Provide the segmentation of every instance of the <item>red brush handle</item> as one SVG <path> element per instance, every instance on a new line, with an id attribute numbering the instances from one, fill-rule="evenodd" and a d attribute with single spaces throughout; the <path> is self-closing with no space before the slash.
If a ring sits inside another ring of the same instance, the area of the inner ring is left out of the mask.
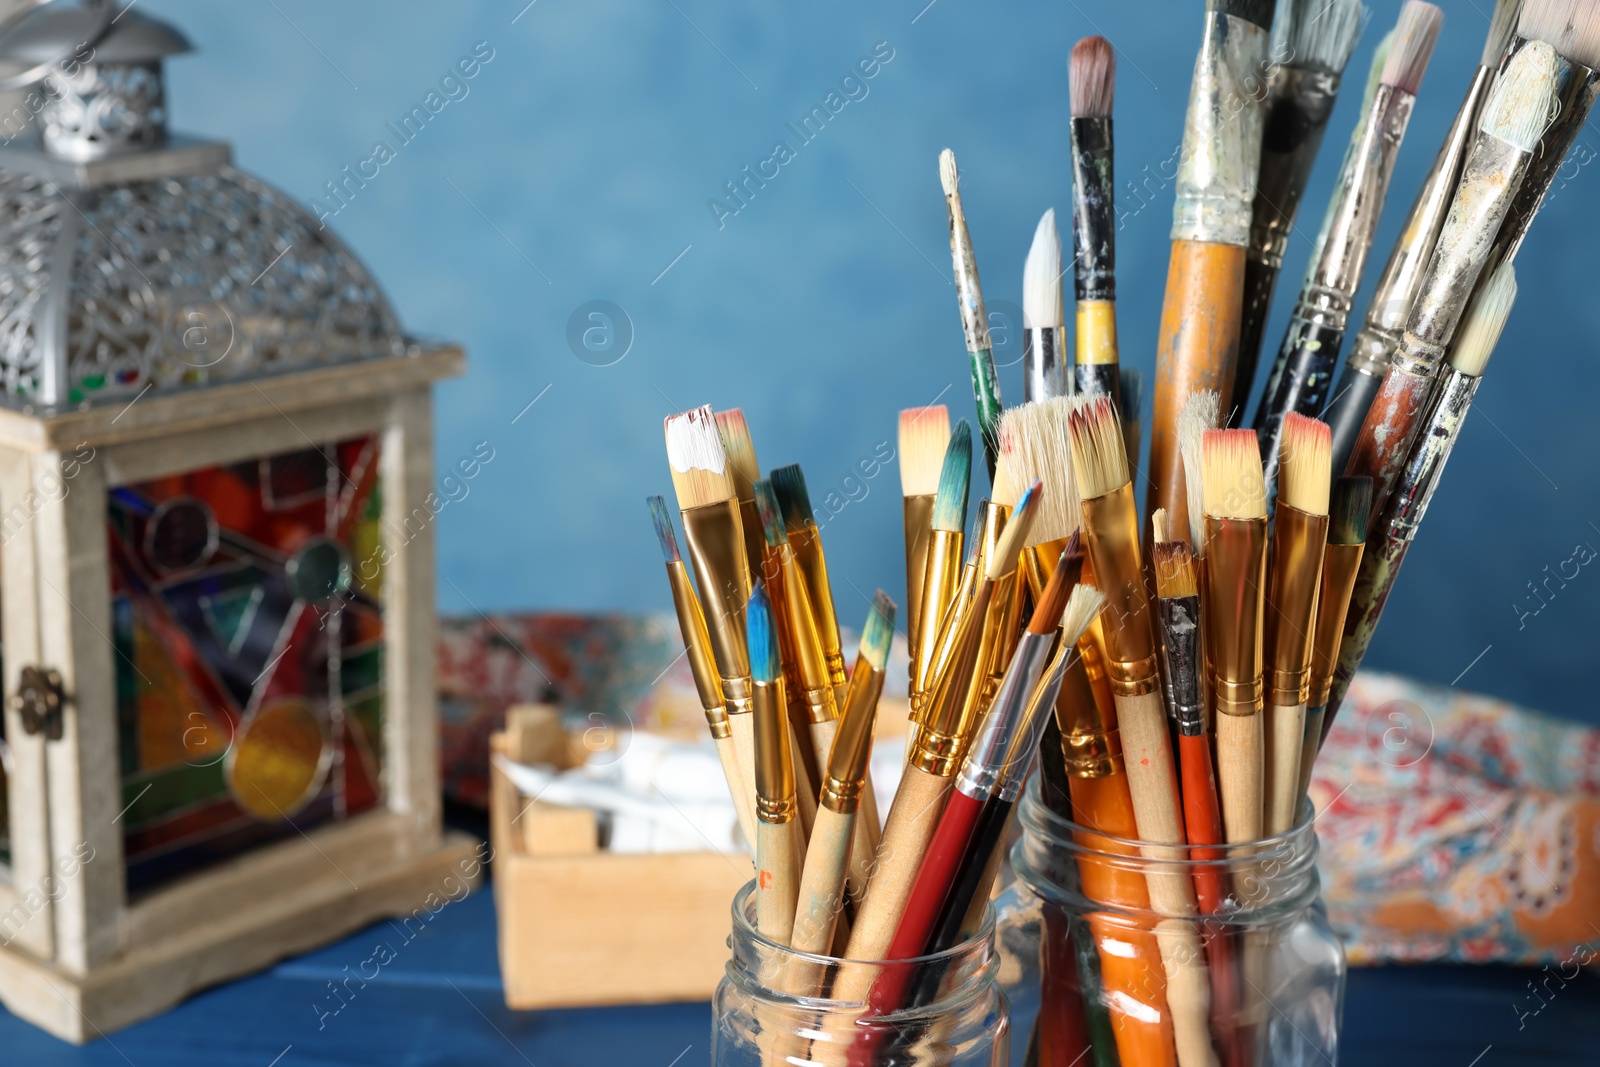
<path id="1" fill-rule="evenodd" d="M 1212 1024 L 1227 1067 L 1249 1067 L 1249 1054 L 1237 1023 L 1242 1006 L 1233 933 L 1211 923 L 1205 941 L 1212 995 Z M 1222 845 L 1224 836 L 1209 740 L 1204 734 L 1179 736 L 1179 756 L 1186 831 L 1190 845 Z M 1226 875 L 1217 867 L 1207 865 L 1195 868 L 1194 879 L 1201 911 L 1214 915 L 1222 909 L 1227 893 Z M 1199 848 L 1191 853 L 1196 860 L 1222 859 L 1223 850 Z"/>

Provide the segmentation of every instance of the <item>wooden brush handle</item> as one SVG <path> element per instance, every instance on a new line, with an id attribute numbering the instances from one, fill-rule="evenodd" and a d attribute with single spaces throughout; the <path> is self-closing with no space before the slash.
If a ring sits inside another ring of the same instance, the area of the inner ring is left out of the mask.
<path id="1" fill-rule="evenodd" d="M 857 913 L 846 955 L 855 960 L 881 960 L 889 948 L 927 847 L 935 831 L 954 780 L 907 765 L 897 790 L 875 859 L 875 870 Z"/>
<path id="2" fill-rule="evenodd" d="M 798 886 L 800 874 L 794 827 L 795 819 L 776 824 L 758 820 L 757 833 L 757 929 L 764 936 L 782 945 L 789 946 L 796 911 Z"/>
<path id="3" fill-rule="evenodd" d="M 1267 706 L 1265 710 L 1267 721 L 1264 728 L 1267 744 L 1266 750 L 1265 785 L 1266 792 L 1265 831 L 1270 836 L 1288 831 L 1293 826 L 1296 809 L 1303 792 L 1300 787 L 1301 753 L 1305 728 L 1306 704 L 1292 706 Z"/>
<path id="4" fill-rule="evenodd" d="M 863 785 L 860 804 L 852 823 L 852 838 L 847 858 L 846 877 L 846 890 L 851 900 L 858 905 L 863 896 L 873 868 L 873 861 L 879 838 L 878 814 L 869 771 Z M 838 720 L 810 723 L 810 740 L 816 753 L 819 767 L 827 767 L 838 725 Z"/>
<path id="5" fill-rule="evenodd" d="M 1225 835 L 1228 843 L 1255 842 L 1263 836 L 1264 726 L 1262 713 L 1240 716 L 1219 712 L 1214 716 L 1218 780 Z"/>
<path id="6" fill-rule="evenodd" d="M 1169 919 L 1157 924 L 1156 933 L 1167 977 L 1167 998 L 1172 1018 L 1179 1067 L 1219 1067 L 1211 1041 L 1210 1027 L 1211 1007 L 1210 983 L 1206 961 L 1197 929 L 1193 922 L 1183 919 Z"/>
<path id="7" fill-rule="evenodd" d="M 806 853 L 798 890 L 798 905 L 795 913 L 790 946 L 797 952 L 827 954 L 832 943 L 833 933 L 841 909 L 847 857 L 851 847 L 855 814 L 842 814 L 824 806 L 819 808 Z M 791 988 L 789 992 L 816 995 L 817 990 L 811 993 Z"/>
<path id="8" fill-rule="evenodd" d="M 740 767 L 732 736 L 715 739 L 714 743 L 736 811 L 740 828 L 753 859 L 756 834 L 756 823 L 753 788 L 747 789 L 740 772 Z"/>
<path id="9" fill-rule="evenodd" d="M 1298 797 L 1304 798 L 1307 794 L 1320 744 L 1321 733 L 1326 709 L 1322 707 L 1313 707 L 1306 710 L 1302 739 L 1298 791 Z"/>
<path id="10" fill-rule="evenodd" d="M 756 794 L 754 770 L 755 762 L 754 713 L 729 714 L 730 742 L 738 773 L 739 787 L 735 794 L 737 800 L 748 806 L 751 813 L 751 830 L 749 841 L 753 855 L 756 844 L 756 823 L 755 812 Z"/>
<path id="11" fill-rule="evenodd" d="M 1185 839 L 1166 713 L 1159 692 L 1133 696 L 1115 696 L 1115 701 L 1128 781 L 1140 841 L 1154 843 L 1143 846 L 1145 855 L 1154 859 L 1182 860 L 1182 850 L 1154 847 L 1161 845 L 1184 845 Z M 1194 892 L 1189 877 L 1181 871 L 1151 870 L 1146 876 L 1151 905 L 1158 914 L 1175 917 L 1192 916 L 1196 911 Z"/>
<path id="12" fill-rule="evenodd" d="M 792 765 L 796 770 L 796 796 L 798 811 L 797 825 L 800 843 L 800 851 L 803 855 L 813 827 L 818 807 L 818 790 L 809 787 L 804 774 L 798 773 L 803 764 L 800 748 L 801 742 L 791 724 L 788 732 Z"/>

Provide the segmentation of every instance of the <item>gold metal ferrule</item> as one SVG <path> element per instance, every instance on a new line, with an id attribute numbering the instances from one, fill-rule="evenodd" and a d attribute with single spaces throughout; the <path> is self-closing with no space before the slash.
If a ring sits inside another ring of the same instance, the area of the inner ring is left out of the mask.
<path id="1" fill-rule="evenodd" d="M 1114 694 L 1124 696 L 1140 696 L 1159 689 L 1157 649 L 1152 628 L 1152 617 L 1139 554 L 1139 529 L 1132 486 L 1125 484 L 1115 491 L 1082 502 L 1084 547 L 1095 571 L 1097 586 L 1108 600 L 1099 617 L 1103 627 L 1107 654 L 1107 672 Z"/>
<path id="2" fill-rule="evenodd" d="M 835 702 L 843 701 L 847 681 L 838 625 L 819 528 L 812 522 L 807 522 L 803 528 L 790 535 L 789 540 L 808 595 L 813 626 L 821 642 L 829 684 L 835 689 Z"/>
<path id="3" fill-rule="evenodd" d="M 759 569 L 765 556 L 766 547 L 763 524 L 753 496 L 749 499 L 739 499 L 739 509 L 747 564 L 751 572 L 752 586 L 755 579 L 760 577 Z"/>
<path id="4" fill-rule="evenodd" d="M 922 621 L 918 642 L 911 647 L 911 675 L 910 695 L 914 708 L 930 686 L 940 625 L 950 604 L 955 597 L 963 562 L 964 533 L 960 531 L 931 530 L 929 538 L 918 609 Z"/>
<path id="5" fill-rule="evenodd" d="M 973 724 L 969 715 L 969 693 L 974 684 L 983 684 L 980 671 L 983 631 L 994 593 L 994 583 L 980 582 L 972 603 L 961 615 L 955 626 L 952 656 L 933 686 L 908 762 L 931 774 L 948 777 L 959 768 Z"/>
<path id="6" fill-rule="evenodd" d="M 746 555 L 742 524 L 737 503 L 731 499 L 680 511 L 691 566 L 702 594 L 705 619 L 715 663 L 722 680 L 723 697 L 729 715 L 750 712 L 750 670 L 746 640 L 745 611 L 751 592 L 751 575 Z"/>
<path id="7" fill-rule="evenodd" d="M 915 649 L 919 646 L 922 617 L 922 586 L 931 535 L 931 519 L 936 496 L 931 494 L 903 497 L 907 603 L 908 607 L 907 624 L 908 648 Z"/>
<path id="8" fill-rule="evenodd" d="M 1114 725 L 1108 725 L 1099 707 L 1080 653 L 1065 670 L 1055 706 L 1055 713 L 1062 740 L 1063 755 L 1067 773 L 1078 778 L 1100 778 L 1123 772 L 1123 764 L 1118 733 Z"/>
<path id="9" fill-rule="evenodd" d="M 794 551 L 788 542 L 775 546 L 768 546 L 766 567 L 787 681 L 792 690 L 789 696 L 804 705 L 807 720 L 811 722 L 830 722 L 839 716 L 821 635 L 817 631 L 817 619 Z"/>
<path id="10" fill-rule="evenodd" d="M 1265 680 L 1268 700 L 1273 706 L 1290 707 L 1307 702 L 1309 681 L 1312 634 L 1328 526 L 1328 516 L 1310 514 L 1279 501 L 1277 505 L 1268 590 L 1265 645 L 1268 668 Z"/>
<path id="11" fill-rule="evenodd" d="M 771 682 L 754 682 L 753 686 L 756 804 L 757 817 L 763 822 L 774 824 L 786 823 L 795 817 L 798 810 L 794 769 L 791 758 L 784 686 L 781 678 Z"/>
<path id="12" fill-rule="evenodd" d="M 1021 566 L 1026 578 L 1027 586 L 1035 601 L 1041 597 L 1045 588 L 1053 577 L 1061 556 L 1065 550 L 1068 539 L 1063 538 L 1026 547 L 1022 552 Z"/>
<path id="13" fill-rule="evenodd" d="M 1010 506 L 984 499 L 980 506 L 982 510 L 982 519 L 977 550 L 974 560 L 977 575 L 980 580 L 987 576 L 989 565 L 1012 510 Z"/>
<path id="14" fill-rule="evenodd" d="M 970 560 L 962 566 L 956 591 L 939 623 L 933 656 L 926 669 L 926 688 L 911 694 L 910 706 L 913 725 L 920 725 L 929 706 L 935 684 L 948 665 L 954 651 L 961 621 L 970 605 L 978 585 L 976 565 Z"/>
<path id="15" fill-rule="evenodd" d="M 710 639 L 701 607 L 682 561 L 677 560 L 666 565 L 676 612 L 695 686 L 714 739 L 723 739 L 731 736 L 719 678 L 711 649 Z"/>
<path id="16" fill-rule="evenodd" d="M 1244 716 L 1262 712 L 1263 621 L 1266 581 L 1268 522 L 1264 519 L 1221 519 L 1208 515 L 1204 518 L 1208 549 L 1206 559 L 1204 608 L 1207 619 L 1207 640 L 1210 647 L 1213 699 L 1217 713 Z"/>
<path id="17" fill-rule="evenodd" d="M 1337 664 L 1346 614 L 1356 581 L 1364 548 L 1363 544 L 1330 544 L 1326 546 L 1323 562 L 1321 582 L 1312 647 L 1310 678 L 1306 703 L 1312 707 L 1324 707 L 1328 701 Z"/>
<path id="18" fill-rule="evenodd" d="M 850 814 L 857 811 L 863 792 L 871 750 L 872 733 L 877 705 L 883 688 L 884 674 L 863 657 L 858 657 L 850 678 L 845 705 L 830 751 L 819 799 L 820 804 L 839 814 Z"/>

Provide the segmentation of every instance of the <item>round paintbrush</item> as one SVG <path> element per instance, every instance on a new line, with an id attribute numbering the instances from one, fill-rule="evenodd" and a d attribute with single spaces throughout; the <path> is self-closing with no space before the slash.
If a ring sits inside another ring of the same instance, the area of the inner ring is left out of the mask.
<path id="1" fill-rule="evenodd" d="M 763 583 L 757 582 L 747 609 L 748 642 L 753 684 L 757 833 L 756 850 L 757 928 L 762 935 L 782 945 L 789 945 L 795 913 L 800 869 L 797 809 L 790 729 L 787 721 L 779 649 L 770 604 Z"/>
<path id="2" fill-rule="evenodd" d="M 1070 394 L 1073 390 L 1064 327 L 1061 244 L 1052 207 L 1040 219 L 1024 265 L 1023 278 L 1023 315 L 1024 319 L 1023 378 L 1025 402 Z"/>
<path id="3" fill-rule="evenodd" d="M 1075 369 L 1077 393 L 1087 396 L 1104 395 L 1121 404 L 1115 307 L 1115 214 L 1113 112 L 1116 67 L 1113 47 L 1104 37 L 1092 36 L 1080 40 L 1072 49 L 1069 65 L 1073 183 L 1073 230 L 1076 338 Z"/>
<path id="4" fill-rule="evenodd" d="M 998 377 L 993 358 L 987 315 L 973 249 L 959 190 L 959 176 L 953 152 L 947 148 L 940 152 L 939 163 L 940 180 L 946 201 L 950 232 L 950 245 L 961 320 L 968 353 L 979 428 L 983 444 L 987 470 L 992 483 L 998 454 L 998 424 L 1002 408 Z"/>
<path id="5" fill-rule="evenodd" d="M 931 534 L 932 515 L 945 451 L 950 440 L 950 422 L 947 408 L 943 405 L 903 409 L 899 416 L 897 443 L 903 501 L 907 608 L 906 630 L 909 649 L 918 649 L 922 620 L 922 584 Z"/>

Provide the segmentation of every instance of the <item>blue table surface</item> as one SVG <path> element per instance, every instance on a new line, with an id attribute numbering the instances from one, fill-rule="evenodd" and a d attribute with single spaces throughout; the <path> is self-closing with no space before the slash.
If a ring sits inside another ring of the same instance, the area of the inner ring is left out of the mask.
<path id="1" fill-rule="evenodd" d="M 201 993 L 168 1013 L 81 1047 L 68 1046 L 0 1010 L 0 1065 L 116 1067 L 518 1067 L 697 1067 L 708 1062 L 709 1004 L 514 1012 L 504 1006 L 498 970 L 493 900 L 487 888 L 447 908 L 410 943 L 384 922 L 321 950 L 282 963 L 261 974 Z M 1600 975 L 1586 970 L 1563 988 L 1552 978 L 1543 1011 L 1519 1017 L 1535 1004 L 1526 985 L 1538 972 L 1514 968 L 1431 966 L 1352 969 L 1348 988 L 1342 1061 L 1360 1067 L 1498 1067 L 1521 1064 L 1594 1064 L 1600 1061 Z M 376 977 L 338 1009 L 328 985 L 356 971 L 382 941 L 396 950 Z"/>

